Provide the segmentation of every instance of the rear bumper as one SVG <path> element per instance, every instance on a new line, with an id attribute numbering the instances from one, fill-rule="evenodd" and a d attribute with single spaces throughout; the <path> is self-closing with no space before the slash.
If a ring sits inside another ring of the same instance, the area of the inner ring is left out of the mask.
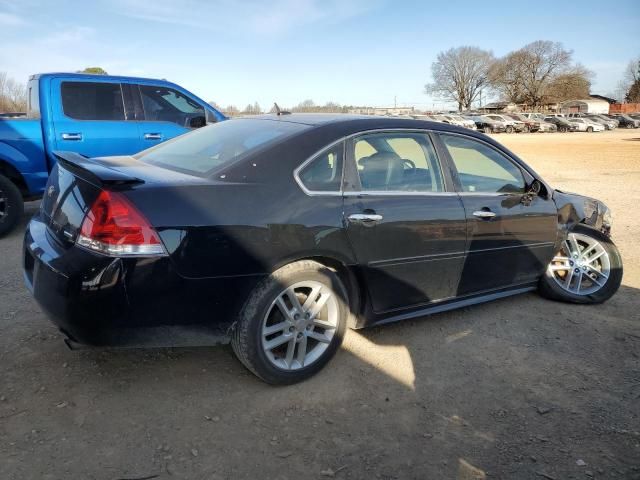
<path id="1" fill-rule="evenodd" d="M 227 331 L 243 301 L 260 277 L 198 279 L 186 279 L 176 273 L 168 257 L 146 258 L 113 258 L 93 253 L 78 247 L 64 248 L 51 237 L 45 224 L 36 216 L 31 220 L 25 233 L 23 252 L 23 268 L 25 284 L 42 308 L 65 335 L 77 343 L 94 346 L 164 346 L 207 345 L 228 342 Z"/>

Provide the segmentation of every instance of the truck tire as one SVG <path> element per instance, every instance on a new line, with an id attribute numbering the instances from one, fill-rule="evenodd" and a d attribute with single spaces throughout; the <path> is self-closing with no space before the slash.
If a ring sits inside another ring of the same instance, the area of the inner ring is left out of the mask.
<path id="1" fill-rule="evenodd" d="M 0 174 L 0 237 L 12 230 L 21 218 L 24 207 L 22 196 L 18 188 L 6 177 Z"/>

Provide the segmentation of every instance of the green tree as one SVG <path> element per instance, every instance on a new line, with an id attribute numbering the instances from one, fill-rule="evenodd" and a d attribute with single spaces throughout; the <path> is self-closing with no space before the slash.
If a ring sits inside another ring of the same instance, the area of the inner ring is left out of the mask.
<path id="1" fill-rule="evenodd" d="M 87 67 L 83 70 L 78 72 L 79 73 L 93 74 L 100 75 L 108 75 L 108 74 L 103 68 L 99 67 Z"/>

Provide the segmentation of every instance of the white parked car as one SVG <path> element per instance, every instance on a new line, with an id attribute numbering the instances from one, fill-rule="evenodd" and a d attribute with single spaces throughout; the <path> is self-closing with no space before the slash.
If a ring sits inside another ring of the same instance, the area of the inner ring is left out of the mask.
<path id="1" fill-rule="evenodd" d="M 578 131 L 591 132 L 597 132 L 604 131 L 605 129 L 604 125 L 593 122 L 586 118 L 568 118 L 569 121 L 578 125 Z"/>
<path id="2" fill-rule="evenodd" d="M 462 117 L 461 115 L 451 114 L 447 114 L 449 115 L 442 115 L 445 117 L 453 120 L 458 122 L 458 124 L 467 128 L 475 130 L 476 129 L 476 125 L 474 121 L 470 119 Z"/>

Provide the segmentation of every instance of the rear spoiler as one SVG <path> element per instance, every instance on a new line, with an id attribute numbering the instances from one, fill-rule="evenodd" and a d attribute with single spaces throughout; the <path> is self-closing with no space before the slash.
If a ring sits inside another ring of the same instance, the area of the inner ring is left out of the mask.
<path id="1" fill-rule="evenodd" d="M 142 179 L 128 175 L 116 169 L 108 167 L 94 160 L 75 152 L 67 151 L 56 151 L 52 153 L 56 158 L 65 168 L 70 170 L 75 174 L 91 183 L 99 185 L 110 186 L 141 184 L 146 183 Z"/>

